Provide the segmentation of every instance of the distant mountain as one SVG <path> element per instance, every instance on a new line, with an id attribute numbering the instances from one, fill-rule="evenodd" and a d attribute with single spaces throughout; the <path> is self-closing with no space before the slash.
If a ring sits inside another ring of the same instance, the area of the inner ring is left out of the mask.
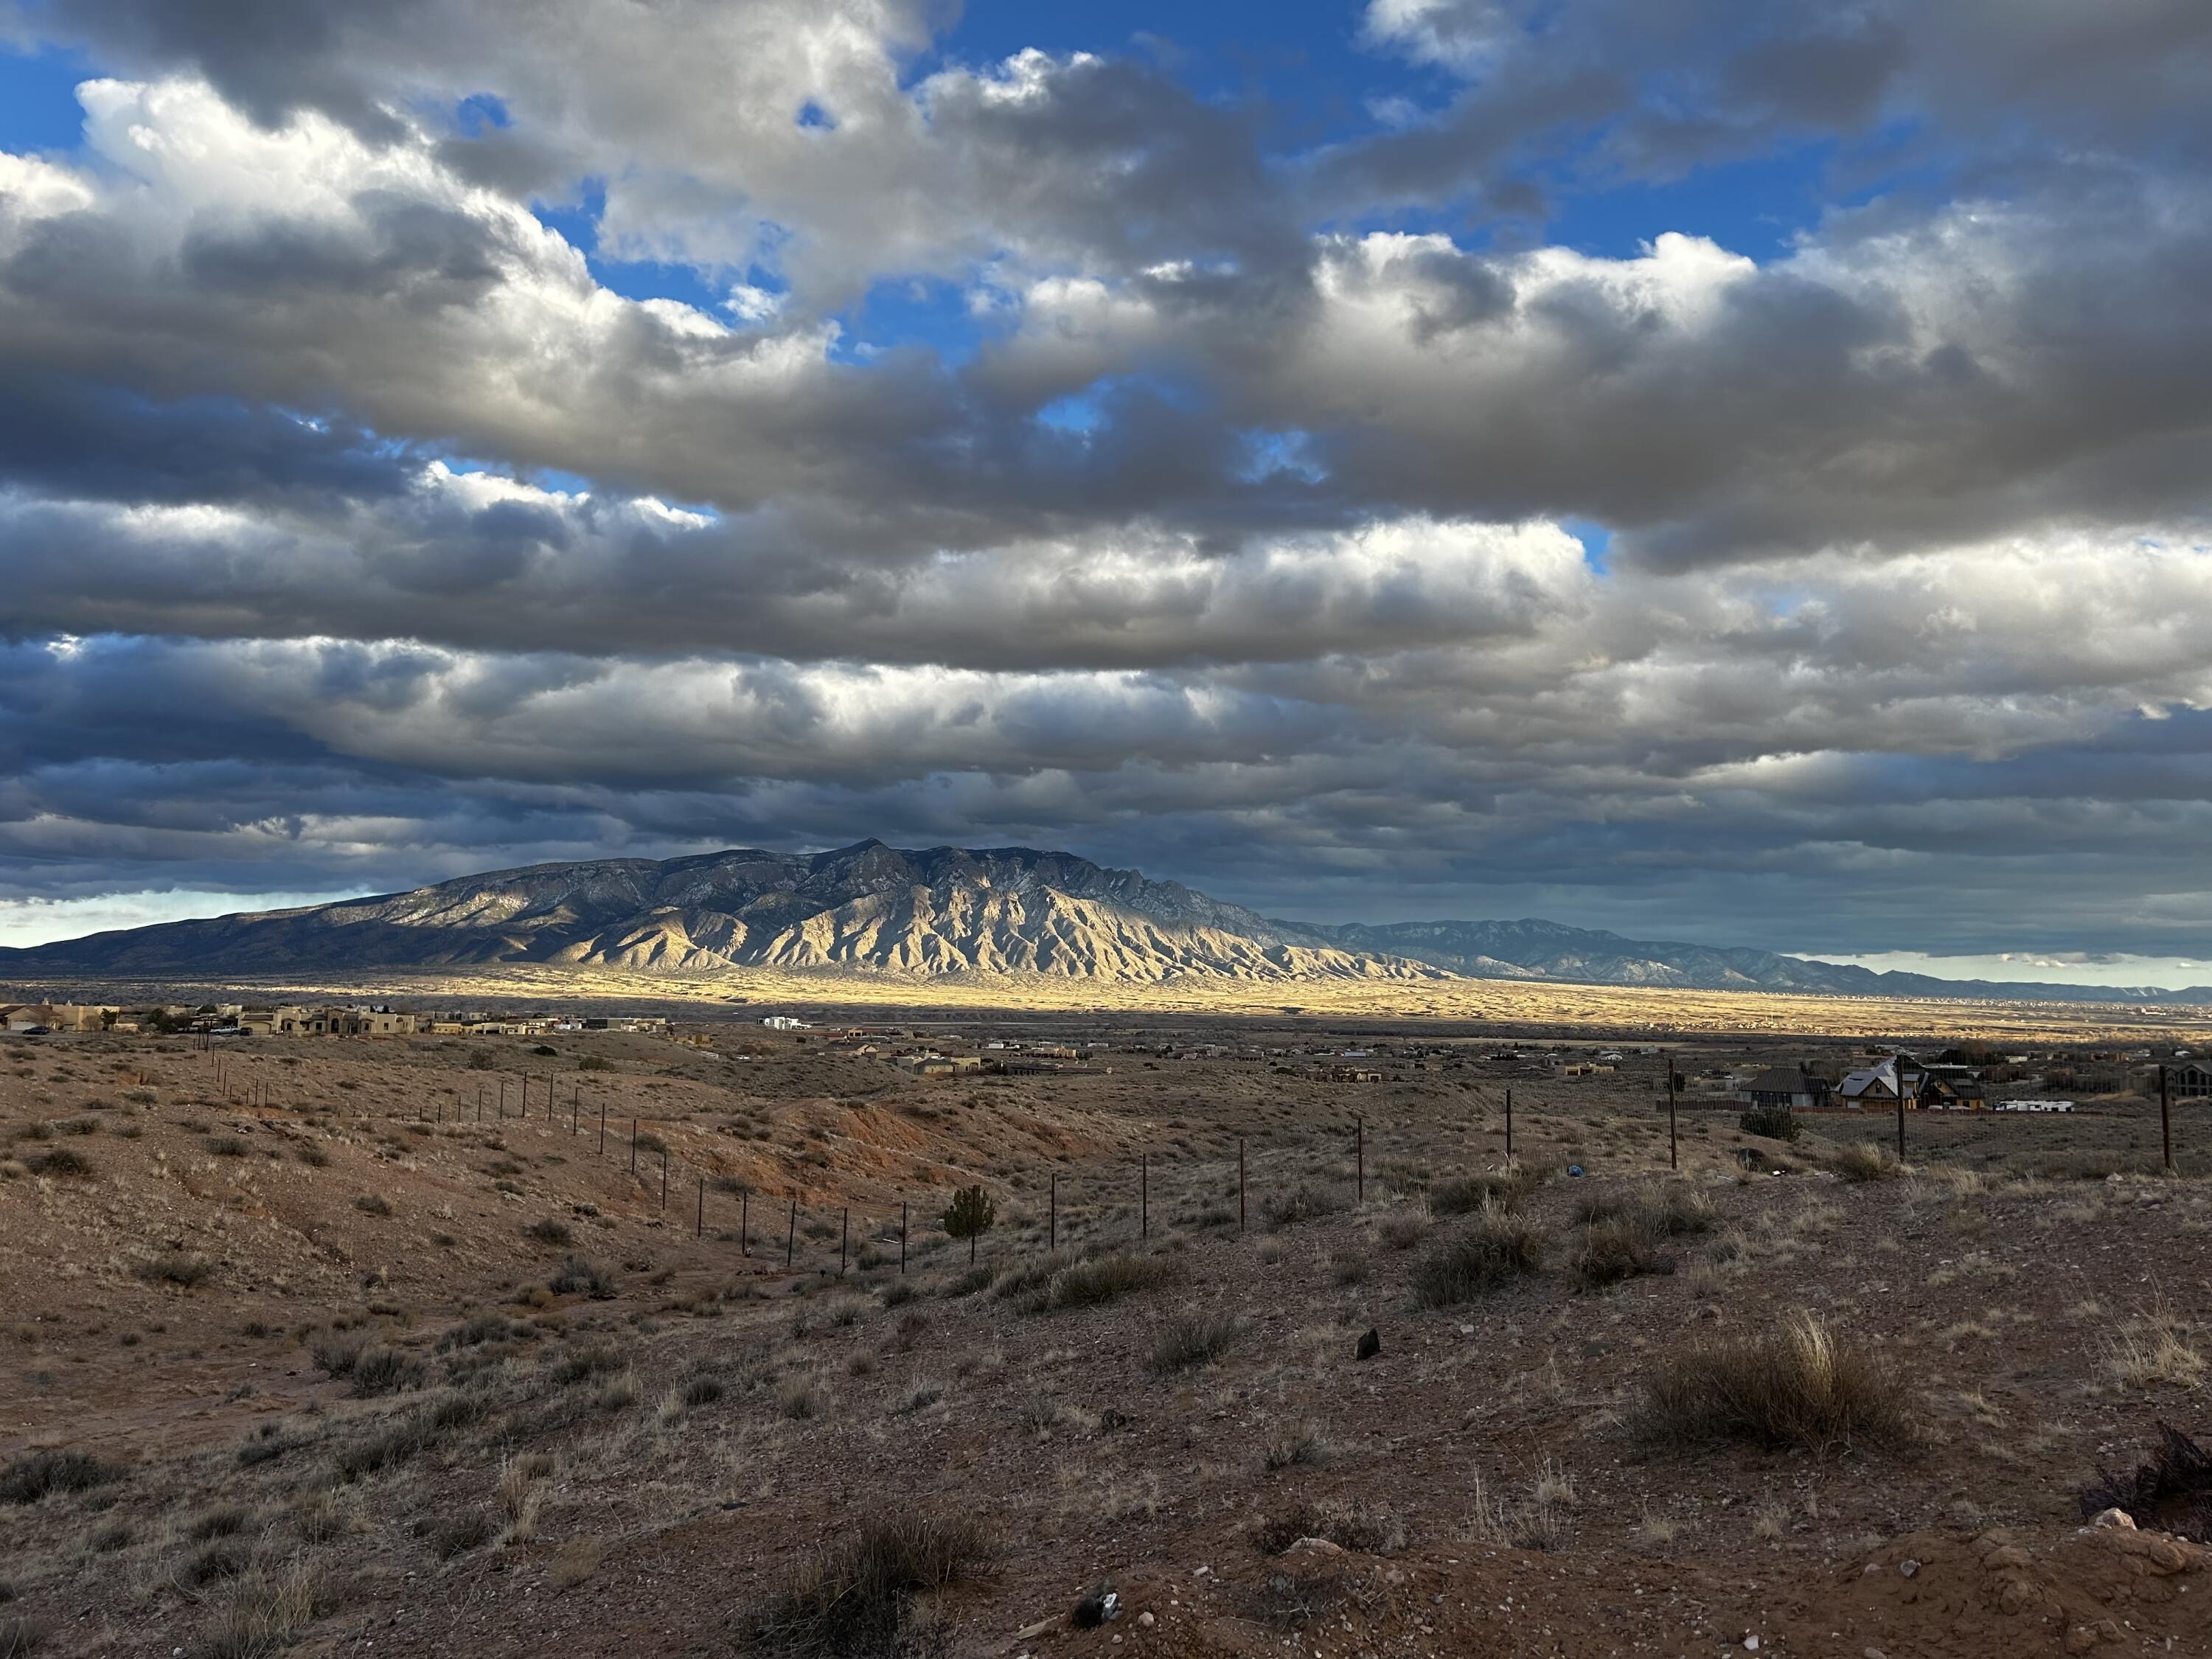
<path id="1" fill-rule="evenodd" d="M 1146 982 L 1189 976 L 1260 981 L 1345 978 L 1416 981 L 1449 976 L 1431 964 L 1346 951 L 1179 885 L 1060 854 L 1020 848 L 899 850 L 870 841 L 814 856 L 738 850 L 660 861 L 628 859 L 539 866 L 455 879 L 412 890 L 309 908 L 164 924 L 0 953 L 0 973 L 100 976 L 240 975 L 373 968 L 429 969 L 527 963 L 708 972 L 735 966 L 860 969 L 919 975 L 989 970 Z"/>
<path id="2" fill-rule="evenodd" d="M 2175 1005 L 2212 1003 L 2212 988 L 2115 988 L 2053 983 L 1960 981 L 1798 958 L 1754 948 L 1633 940 L 1607 931 L 1579 929 L 1537 919 L 1514 921 L 1455 921 L 1326 926 L 1276 923 L 1299 937 L 1352 951 L 1385 953 L 1431 964 L 1465 976 L 1482 978 L 1546 978 L 1571 982 L 1837 994 Z"/>
<path id="3" fill-rule="evenodd" d="M 1966 981 L 1814 962 L 1759 950 L 1644 941 L 1539 921 L 1319 925 L 1270 919 L 1185 887 L 1063 854 L 1024 848 L 900 850 L 874 841 L 809 856 L 740 849 L 665 860 L 628 859 L 533 866 L 328 905 L 159 925 L 0 952 L 0 977 L 208 978 L 545 963 L 706 973 L 740 966 L 869 970 L 921 976 L 963 972 L 1027 973 L 1114 981 L 1362 980 L 1416 982 L 1463 977 L 1711 989 L 2148 1004 L 2212 1003 L 2212 992 Z"/>

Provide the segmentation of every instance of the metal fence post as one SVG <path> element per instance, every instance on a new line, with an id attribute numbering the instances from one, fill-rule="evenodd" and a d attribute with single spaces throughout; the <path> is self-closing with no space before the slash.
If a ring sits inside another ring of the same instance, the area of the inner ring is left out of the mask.
<path id="1" fill-rule="evenodd" d="M 1897 1155 L 1900 1164 L 1905 1159 L 1905 1107 L 1904 1079 L 1905 1057 L 1900 1053 L 1894 1059 L 1896 1106 L 1896 1126 Z"/>
<path id="2" fill-rule="evenodd" d="M 667 1149 L 664 1146 L 661 1152 L 662 1164 L 660 1190 L 660 1211 L 665 1214 L 667 1204 L 667 1190 L 669 1164 Z"/>
<path id="3" fill-rule="evenodd" d="M 790 1220 L 787 1244 L 787 1268 L 793 1265 L 795 1247 L 796 1202 L 795 1195 L 791 1201 Z"/>
<path id="4" fill-rule="evenodd" d="M 902 1200 L 900 1239 L 900 1272 L 902 1277 L 907 1270 L 908 1211 L 908 1202 Z"/>
<path id="5" fill-rule="evenodd" d="M 604 1158 L 606 1122 L 606 1108 L 604 1101 L 599 1109 L 599 1155 Z"/>
<path id="6" fill-rule="evenodd" d="M 1364 1116 L 1355 1116 L 1356 1174 L 1356 1202 L 1364 1206 Z"/>
<path id="7" fill-rule="evenodd" d="M 849 1232 L 849 1206 L 845 1206 L 842 1212 L 839 1276 L 842 1278 L 846 1274 Z"/>
<path id="8" fill-rule="evenodd" d="M 695 1239 L 703 1238 L 703 1205 L 706 1183 L 705 1176 L 702 1173 L 699 1178 L 696 1219 L 695 1223 Z"/>
<path id="9" fill-rule="evenodd" d="M 1140 1239 L 1148 1237 L 1148 1154 L 1140 1153 Z"/>
<path id="10" fill-rule="evenodd" d="M 1048 1212 L 1048 1251 L 1056 1251 L 1056 1214 L 1057 1173 L 1054 1172 L 1050 1176 Z"/>
<path id="11" fill-rule="evenodd" d="M 2164 1171 L 2170 1175 L 2175 1173 L 2172 1146 L 2167 1065 L 2161 1063 L 2159 1067 L 2159 1076 Z"/>
<path id="12" fill-rule="evenodd" d="M 1679 1169 L 1677 1123 L 1676 1073 L 1670 1053 L 1666 1058 L 1669 1125 L 1670 1170 Z"/>
<path id="13" fill-rule="evenodd" d="M 632 1134 L 630 1139 L 629 1171 L 634 1177 L 635 1171 L 635 1163 L 638 1133 L 638 1120 L 634 1117 Z"/>
<path id="14" fill-rule="evenodd" d="M 749 1255 L 749 1188 L 741 1191 L 741 1212 L 740 1243 L 741 1257 Z"/>
<path id="15" fill-rule="evenodd" d="M 1510 1164 L 1513 1157 L 1513 1127 L 1512 1090 L 1509 1087 L 1504 1091 L 1505 1158 Z"/>
<path id="16" fill-rule="evenodd" d="M 1238 1141 L 1238 1168 L 1239 1192 L 1238 1224 L 1240 1234 L 1244 1231 L 1246 1222 L 1246 1146 L 1245 1139 L 1240 1135 Z"/>

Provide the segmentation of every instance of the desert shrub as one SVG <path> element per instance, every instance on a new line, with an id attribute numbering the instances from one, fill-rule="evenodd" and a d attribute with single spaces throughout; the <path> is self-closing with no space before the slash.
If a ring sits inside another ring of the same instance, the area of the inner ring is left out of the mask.
<path id="1" fill-rule="evenodd" d="M 1621 1221 L 1646 1243 L 1710 1231 L 1719 1221 L 1719 1212 L 1708 1194 L 1682 1179 L 1662 1179 L 1639 1182 L 1625 1188 L 1592 1193 L 1575 1206 L 1574 1218 L 1583 1224 Z"/>
<path id="2" fill-rule="evenodd" d="M 780 1416 L 791 1420 L 806 1420 L 817 1415 L 821 1404 L 821 1397 L 811 1379 L 802 1376 L 794 1376 L 785 1379 L 777 1390 L 777 1405 Z"/>
<path id="3" fill-rule="evenodd" d="M 1432 1308 L 1456 1304 L 1497 1290 L 1540 1268 L 1546 1240 L 1541 1230 L 1516 1218 L 1500 1205 L 1488 1206 L 1417 1259 L 1411 1277 L 1416 1305 Z"/>
<path id="4" fill-rule="evenodd" d="M 1585 1291 L 1597 1290 L 1642 1274 L 1671 1270 L 1671 1261 L 1657 1254 L 1639 1231 L 1627 1220 L 1618 1218 L 1598 1222 L 1579 1230 L 1567 1261 L 1571 1280 L 1577 1290 Z"/>
<path id="5" fill-rule="evenodd" d="M 98 1133 L 100 1127 L 98 1119 L 87 1116 L 61 1121 L 54 1126 L 64 1134 L 86 1136 Z"/>
<path id="6" fill-rule="evenodd" d="M 85 1155 L 71 1148 L 61 1147 L 40 1154 L 27 1160 L 27 1166 L 33 1175 L 57 1178 L 76 1179 L 88 1178 L 93 1174 L 94 1165 Z"/>
<path id="7" fill-rule="evenodd" d="M 1380 1218 L 1376 1228 L 1376 1237 L 1387 1249 L 1400 1251 L 1410 1249 L 1427 1235 L 1430 1224 L 1428 1218 L 1413 1210 L 1399 1210 L 1389 1212 Z"/>
<path id="8" fill-rule="evenodd" d="M 743 1645 L 752 1651 L 791 1656 L 890 1655 L 911 1649 L 906 1635 L 915 1595 L 943 1589 L 972 1577 L 990 1559 L 991 1546 L 978 1523 L 963 1516 L 899 1516 L 872 1520 L 823 1546 L 796 1569 L 781 1589 L 750 1615 Z"/>
<path id="9" fill-rule="evenodd" d="M 1774 1107 L 1754 1107 L 1739 1115 L 1739 1127 L 1746 1133 L 1786 1141 L 1795 1141 L 1802 1131 L 1793 1109 L 1785 1106 Z"/>
<path id="10" fill-rule="evenodd" d="M 682 1399 L 686 1407 L 696 1408 L 716 1402 L 725 1395 L 726 1385 L 720 1378 L 710 1375 L 692 1376 L 683 1387 Z"/>
<path id="11" fill-rule="evenodd" d="M 392 1206 L 382 1195 L 372 1193 L 357 1195 L 353 1201 L 354 1207 L 366 1214 L 376 1217 L 389 1217 L 393 1212 Z"/>
<path id="12" fill-rule="evenodd" d="M 219 1538 L 234 1536 L 243 1531 L 252 1518 L 250 1511 L 238 1505 L 226 1505 L 203 1511 L 186 1525 L 186 1536 L 195 1542 L 205 1542 Z"/>
<path id="13" fill-rule="evenodd" d="M 249 1150 L 244 1139 L 236 1136 L 216 1136 L 209 1138 L 204 1144 L 210 1155 L 222 1158 L 244 1158 Z"/>
<path id="14" fill-rule="evenodd" d="M 1904 1167 L 1893 1152 L 1871 1141 L 1861 1141 L 1840 1148 L 1830 1159 L 1830 1167 L 1841 1177 L 1852 1182 L 1869 1182 L 1894 1179 L 1903 1172 Z"/>
<path id="15" fill-rule="evenodd" d="M 915 1299 L 921 1293 L 917 1286 L 908 1280 L 900 1279 L 885 1285 L 880 1294 L 881 1305 L 887 1310 L 896 1308 Z"/>
<path id="16" fill-rule="evenodd" d="M 1297 1419 L 1278 1426 L 1267 1436 L 1261 1450 L 1261 1468 L 1272 1474 L 1294 1467 L 1316 1465 L 1328 1462 L 1331 1448 L 1319 1426 L 1309 1419 Z"/>
<path id="17" fill-rule="evenodd" d="M 354 1481 L 404 1463 L 438 1443 L 445 1434 L 479 1421 L 488 1409 L 483 1402 L 468 1395 L 456 1394 L 380 1425 L 340 1445 L 333 1459 L 337 1474 L 346 1481 Z"/>
<path id="18" fill-rule="evenodd" d="M 82 1493 L 119 1479 L 124 1471 L 87 1453 L 63 1450 L 45 1450 L 20 1455 L 0 1471 L 0 1503 L 23 1504 L 35 1503 L 54 1493 Z"/>
<path id="19" fill-rule="evenodd" d="M 542 1243 L 564 1249 L 574 1243 L 574 1233 L 568 1226 L 557 1219 L 546 1218 L 530 1224 L 525 1231 L 530 1237 Z"/>
<path id="20" fill-rule="evenodd" d="M 356 1398 L 369 1398 L 422 1388 L 427 1380 L 427 1370 L 422 1361 L 396 1348 L 377 1343 L 362 1349 L 351 1370 L 351 1395 Z"/>
<path id="21" fill-rule="evenodd" d="M 1260 1206 L 1262 1220 L 1270 1227 L 1280 1227 L 1318 1219 L 1339 1213 L 1349 1207 L 1350 1199 L 1341 1189 L 1303 1181 L 1287 1192 L 1271 1193 L 1263 1196 Z"/>
<path id="22" fill-rule="evenodd" d="M 309 1345 L 309 1358 L 317 1367 L 331 1377 L 350 1376 L 368 1344 L 366 1338 L 359 1334 L 332 1333 L 315 1338 Z"/>
<path id="23" fill-rule="evenodd" d="M 489 1313 L 476 1316 L 462 1325 L 450 1328 L 441 1336 L 437 1344 L 438 1352 L 444 1352 L 458 1348 L 478 1346 L 485 1343 L 511 1340 L 526 1334 L 529 1328 L 517 1325 L 502 1315 Z"/>
<path id="24" fill-rule="evenodd" d="M 1498 1170 L 1487 1170 L 1451 1177 L 1431 1185 L 1427 1193 L 1428 1206 L 1432 1216 L 1459 1216 L 1491 1207 L 1511 1208 L 1542 1184 L 1542 1176 L 1531 1166 L 1516 1161 Z"/>
<path id="25" fill-rule="evenodd" d="M 556 1294 L 567 1294 L 580 1291 L 587 1293 L 593 1299 L 609 1299 L 617 1293 L 617 1283 L 611 1275 L 587 1257 L 569 1255 L 548 1282 L 548 1288 Z"/>
<path id="26" fill-rule="evenodd" d="M 2163 1531 L 2201 1544 L 2212 1542 L 2212 1457 L 2192 1438 L 2161 1421 L 2157 1426 L 2157 1442 L 2148 1456 L 2130 1472 L 2117 1472 L 2100 1465 L 2095 1478 L 2075 1493 L 2081 1516 L 2087 1520 L 2109 1509 L 2121 1510 L 2142 1528 Z"/>
<path id="27" fill-rule="evenodd" d="M 213 1272 L 213 1266 L 206 1258 L 185 1251 L 169 1251 L 137 1267 L 137 1276 L 149 1282 L 171 1284 L 188 1290 L 206 1280 Z"/>
<path id="28" fill-rule="evenodd" d="M 1389 1554 L 1405 1546 L 1404 1526 L 1387 1508 L 1364 1501 L 1351 1504 L 1318 1501 L 1302 1494 L 1267 1511 L 1253 1524 L 1249 1534 L 1255 1547 L 1264 1555 L 1277 1555 L 1304 1538 L 1319 1538 L 1345 1549 L 1374 1554 Z"/>
<path id="29" fill-rule="evenodd" d="M 605 1072 L 613 1069 L 612 1063 L 606 1056 L 594 1054 L 585 1056 L 578 1061 L 577 1070 L 586 1072 Z"/>
<path id="30" fill-rule="evenodd" d="M 490 1542 L 497 1529 L 490 1516 L 480 1510 L 471 1510 L 451 1517 L 436 1526 L 431 1534 L 432 1548 L 441 1559 L 451 1560 Z"/>
<path id="31" fill-rule="evenodd" d="M 198 1589 L 209 1584 L 235 1577 L 246 1568 L 249 1558 L 244 1547 L 232 1540 L 211 1541 L 181 1562 L 175 1571 L 175 1583 L 186 1590 Z"/>
<path id="32" fill-rule="evenodd" d="M 326 1167 L 330 1161 L 328 1154 L 322 1147 L 313 1144 L 302 1144 L 295 1147 L 295 1156 L 301 1162 L 312 1167 Z"/>
<path id="33" fill-rule="evenodd" d="M 1063 1256 L 1054 1255 L 1020 1263 L 995 1276 L 991 1289 L 993 1298 L 1000 1300 L 1010 1300 L 1020 1297 L 1036 1298 L 1044 1291 L 1063 1263 Z"/>
<path id="34" fill-rule="evenodd" d="M 44 1644 L 47 1632 L 45 1626 L 33 1620 L 15 1616 L 0 1619 L 0 1659 L 28 1659 Z"/>
<path id="35" fill-rule="evenodd" d="M 1047 1310 L 1060 1310 L 1102 1304 L 1166 1280 L 1172 1276 L 1172 1266 L 1162 1258 L 1117 1252 L 1072 1264 L 1054 1274 L 1043 1293 L 1041 1306 Z"/>
<path id="36" fill-rule="evenodd" d="M 1158 1329 L 1148 1364 L 1156 1373 L 1170 1374 L 1211 1363 L 1233 1346 L 1243 1334 L 1243 1322 L 1231 1315 L 1191 1310 L 1180 1315 Z"/>
<path id="37" fill-rule="evenodd" d="M 1778 1328 L 1705 1342 L 1659 1364 L 1648 1376 L 1634 1425 L 1645 1440 L 1684 1447 L 1735 1440 L 1775 1448 L 1802 1447 L 1821 1452 L 1838 1445 L 1904 1446 L 1913 1439 L 1903 1382 L 1891 1367 L 1869 1350 L 1832 1333 L 1812 1315 L 1802 1315 Z"/>
<path id="38" fill-rule="evenodd" d="M 568 1386 L 622 1368 L 625 1361 L 618 1350 L 611 1343 L 595 1342 L 568 1349 L 553 1365 L 550 1374 L 555 1383 Z"/>

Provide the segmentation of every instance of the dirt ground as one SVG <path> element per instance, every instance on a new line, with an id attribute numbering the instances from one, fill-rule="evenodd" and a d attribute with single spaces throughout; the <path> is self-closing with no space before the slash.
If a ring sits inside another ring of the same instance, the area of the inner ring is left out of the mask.
<path id="1" fill-rule="evenodd" d="M 1576 1280 L 1592 1203 L 1640 1194 L 1669 1164 L 1660 1061 L 1632 1054 L 1618 1073 L 1562 1079 L 1493 1037 L 1393 1045 L 1382 1084 L 1351 1085 L 1264 1051 L 1316 1036 L 1261 1025 L 1119 1034 L 1092 1075 L 915 1081 L 872 1057 L 726 1024 L 705 1049 L 640 1035 L 495 1039 L 260 1042 L 206 1055 L 173 1041 L 76 1038 L 0 1042 L 0 1468 L 82 1452 L 98 1476 L 0 1506 L 0 1636 L 52 1654 L 692 1654 L 741 1650 L 751 1617 L 819 1553 L 888 1517 L 972 1519 L 991 1546 L 959 1583 L 915 1604 L 912 1653 L 1524 1654 L 2212 1652 L 2212 1585 L 2202 1548 L 2152 1530 L 2084 1529 L 2075 1495 L 2102 1467 L 2132 1466 L 2162 1424 L 2210 1434 L 2205 1119 L 2181 1118 L 2182 1176 L 2154 1172 L 2156 1106 L 2116 1097 L 2070 1120 L 1912 1121 L 1912 1169 L 1843 1179 L 1837 1150 L 1889 1127 L 1822 1116 L 1791 1145 L 1744 1136 L 1731 1106 L 1683 1105 L 1675 1153 L 1700 1218 L 1610 1285 Z M 1651 1431 L 1648 1390 L 1680 1354 L 1778 1330 L 1808 1314 L 1893 1377 L 1909 1432 L 1795 1444 L 1682 1443 Z M 1449 1195 L 1455 1179 L 1502 1171 L 1509 1090 L 1537 1267 L 1448 1306 L 1419 1305 L 1423 1265 L 1476 1223 Z M 998 1204 L 974 1274 L 938 1218 L 951 1188 L 977 1182 Z M 1683 1068 L 1814 1054 L 1819 1042 L 1735 1036 L 1676 1055 Z M 1133 1264 L 1104 1297 L 1048 1304 L 1101 1263 Z M 1069 1610 L 1105 1585 L 1121 1616 L 1079 1631 Z"/>

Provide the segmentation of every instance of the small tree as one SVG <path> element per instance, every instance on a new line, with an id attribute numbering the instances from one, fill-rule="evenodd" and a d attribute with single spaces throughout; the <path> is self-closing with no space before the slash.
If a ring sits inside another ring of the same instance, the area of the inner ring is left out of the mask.
<path id="1" fill-rule="evenodd" d="M 995 1224 L 995 1205 L 980 1183 L 957 1190 L 943 1215 L 943 1224 L 948 1235 L 956 1239 L 965 1238 L 969 1242 L 971 1264 L 975 1259 L 976 1240 Z"/>

